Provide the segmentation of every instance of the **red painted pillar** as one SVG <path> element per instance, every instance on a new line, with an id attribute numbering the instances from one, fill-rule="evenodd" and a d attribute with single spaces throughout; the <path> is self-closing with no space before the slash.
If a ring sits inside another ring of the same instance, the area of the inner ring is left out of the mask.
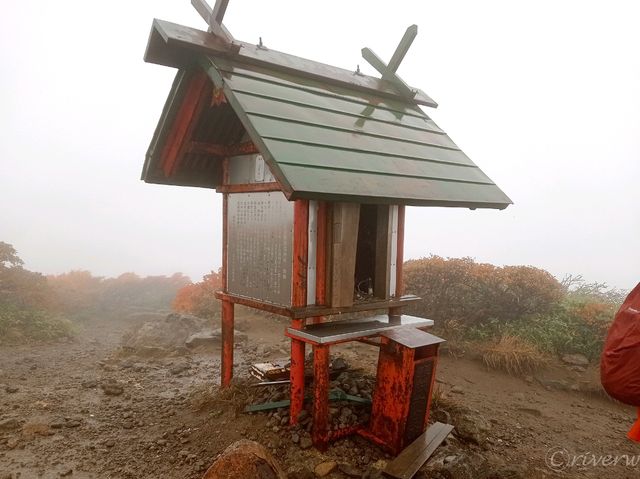
<path id="1" fill-rule="evenodd" d="M 296 200 L 294 206 L 293 256 L 292 275 L 292 306 L 307 306 L 307 272 L 308 250 L 308 231 L 309 205 L 307 200 Z M 292 338 L 291 343 L 290 390 L 290 424 L 297 424 L 299 414 L 302 410 L 304 405 L 305 357 L 305 343 Z M 294 319 L 291 326 L 296 329 L 302 329 L 305 323 L 304 319 Z"/>
<path id="2" fill-rule="evenodd" d="M 298 416 L 302 410 L 304 405 L 305 361 L 305 343 L 302 341 L 291 339 L 290 392 L 290 425 L 298 424 Z M 302 329 L 304 320 L 292 320 L 292 328 L 297 329 Z"/>
<path id="3" fill-rule="evenodd" d="M 230 384 L 233 374 L 234 325 L 234 303 L 223 299 L 221 306 L 222 347 L 221 354 L 221 383 L 222 387 L 226 387 Z M 227 279 L 228 271 L 228 250 L 227 246 L 228 240 L 228 194 L 223 194 L 223 219 L 222 244 L 223 248 L 222 255 L 222 266 L 221 270 L 222 290 L 228 292 L 228 283 Z M 228 173 L 228 160 L 225 159 L 223 163 L 223 175 L 225 183 Z"/>
<path id="4" fill-rule="evenodd" d="M 314 361 L 313 365 L 314 373 L 313 423 L 312 436 L 312 441 L 315 447 L 322 451 L 326 450 L 328 442 L 328 434 L 329 430 L 328 423 L 328 413 L 329 371 L 329 346 L 325 345 L 315 345 L 313 348 Z"/>
<path id="5" fill-rule="evenodd" d="M 221 369 L 221 385 L 225 387 L 229 386 L 233 375 L 233 363 L 234 341 L 234 305 L 231 301 L 223 300 L 222 303 L 222 336 Z"/>

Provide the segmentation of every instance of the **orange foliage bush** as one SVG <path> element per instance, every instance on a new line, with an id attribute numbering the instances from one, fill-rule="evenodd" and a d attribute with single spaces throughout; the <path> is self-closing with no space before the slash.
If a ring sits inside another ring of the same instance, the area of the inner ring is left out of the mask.
<path id="1" fill-rule="evenodd" d="M 213 271 L 203 277 L 202 282 L 187 284 L 178 291 L 173 301 L 172 306 L 175 311 L 193 314 L 200 317 L 207 318 L 213 317 L 219 314 L 220 310 L 220 306 L 219 302 L 215 297 L 215 291 L 221 289 L 222 284 L 220 271 L 216 272 Z"/>
<path id="2" fill-rule="evenodd" d="M 52 310 L 55 303 L 55 296 L 43 275 L 24 269 L 22 262 L 13 246 L 7 243 L 0 242 L 0 343 L 11 342 L 20 342 L 26 340 L 45 340 L 71 335 L 71 326 L 69 322 L 57 316 Z"/>
<path id="3" fill-rule="evenodd" d="M 24 269 L 23 262 L 12 245 L 0 241 L 0 306 L 12 305 L 21 309 L 28 309 L 43 310 L 50 309 L 54 303 L 54 296 L 47 283 L 46 279 L 42 274 Z"/>
<path id="4" fill-rule="evenodd" d="M 153 276 L 141 277 L 132 272 L 124 273 L 116 278 L 109 278 L 95 277 L 88 271 L 79 270 L 47 277 L 48 283 L 56 295 L 60 309 L 68 313 L 74 313 L 96 311 L 119 311 L 131 308 L 158 309 L 165 309 L 169 307 L 176 293 L 180 288 L 189 283 L 189 278 L 180 273 L 176 273 L 170 276 Z"/>
<path id="5" fill-rule="evenodd" d="M 89 271 L 83 270 L 75 270 L 57 275 L 51 275 L 47 277 L 47 282 L 55 293 L 60 307 L 63 311 L 70 312 L 74 312 L 88 309 L 95 305 L 99 300 L 103 278 L 99 277 L 94 277 Z"/>

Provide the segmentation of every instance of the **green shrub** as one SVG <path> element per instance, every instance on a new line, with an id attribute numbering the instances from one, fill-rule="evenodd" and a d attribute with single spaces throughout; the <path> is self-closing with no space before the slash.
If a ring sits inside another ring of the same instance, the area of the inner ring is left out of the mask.
<path id="1" fill-rule="evenodd" d="M 596 360 L 601 353 L 608 328 L 615 313 L 615 306 L 608 304 L 592 302 L 568 298 L 558 304 L 550 313 L 532 315 L 505 322 L 492 318 L 469 327 L 463 334 L 466 339 L 478 341 L 485 341 L 504 335 L 509 335 L 517 337 L 537 346 L 542 351 L 557 355 L 576 353 L 582 354 L 591 360 Z"/>
<path id="2" fill-rule="evenodd" d="M 487 343 L 506 336 L 519 338 L 547 353 L 555 354 L 580 353 L 593 360 L 600 355 L 609 326 L 625 294 L 621 291 L 608 288 L 604 283 L 586 283 L 580 276 L 566 277 L 561 283 L 545 270 L 529 266 L 509 266 L 499 267 L 489 264 L 477 263 L 471 258 L 443 258 L 436 256 L 407 261 L 404 266 L 405 291 L 424 298 L 410 308 L 409 312 L 435 320 L 437 330 L 449 340 L 462 339 Z"/>
<path id="3" fill-rule="evenodd" d="M 71 336 L 73 332 L 72 326 L 70 321 L 40 310 L 21 309 L 14 305 L 5 303 L 0 306 L 0 343 L 7 343 L 16 342 L 24 340 L 47 340 Z"/>

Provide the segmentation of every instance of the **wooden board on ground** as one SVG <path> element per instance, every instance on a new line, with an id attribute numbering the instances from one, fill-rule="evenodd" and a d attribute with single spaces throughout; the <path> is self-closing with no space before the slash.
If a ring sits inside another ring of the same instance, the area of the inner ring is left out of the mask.
<path id="1" fill-rule="evenodd" d="M 452 431 L 454 427 L 450 425 L 437 422 L 429 427 L 426 432 L 420 436 L 406 448 L 392 461 L 387 466 L 384 470 L 384 474 L 390 477 L 398 479 L 411 479 Z"/>

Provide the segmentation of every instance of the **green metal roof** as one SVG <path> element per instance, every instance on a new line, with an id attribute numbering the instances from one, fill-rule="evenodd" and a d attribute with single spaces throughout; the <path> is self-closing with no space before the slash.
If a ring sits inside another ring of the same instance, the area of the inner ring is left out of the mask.
<path id="1" fill-rule="evenodd" d="M 143 171 L 143 179 L 149 182 L 189 186 L 218 187 L 222 180 L 222 158 L 186 152 L 179 169 L 169 177 L 163 173 L 159 158 L 169 130 L 184 99 L 186 79 L 194 68 L 205 70 L 216 87 L 222 88 L 228 104 L 205 107 L 191 141 L 228 145 L 237 143 L 246 131 L 264 158 L 289 200 L 301 198 L 359 202 L 503 209 L 512 202 L 417 105 L 438 106 L 427 94 L 413 87 L 414 98 L 403 95 L 387 81 L 242 42 L 233 50 L 218 44 L 213 34 L 155 19 L 144 60 L 180 68 L 150 146 Z"/>
<path id="2" fill-rule="evenodd" d="M 223 87 L 229 102 L 272 169 L 292 199 L 299 198 L 378 202 L 398 202 L 417 205 L 505 208 L 511 201 L 416 104 L 363 93 L 354 89 L 327 85 L 319 82 L 261 68 L 235 64 L 225 60 L 208 58 L 202 62 L 215 84 Z"/>

